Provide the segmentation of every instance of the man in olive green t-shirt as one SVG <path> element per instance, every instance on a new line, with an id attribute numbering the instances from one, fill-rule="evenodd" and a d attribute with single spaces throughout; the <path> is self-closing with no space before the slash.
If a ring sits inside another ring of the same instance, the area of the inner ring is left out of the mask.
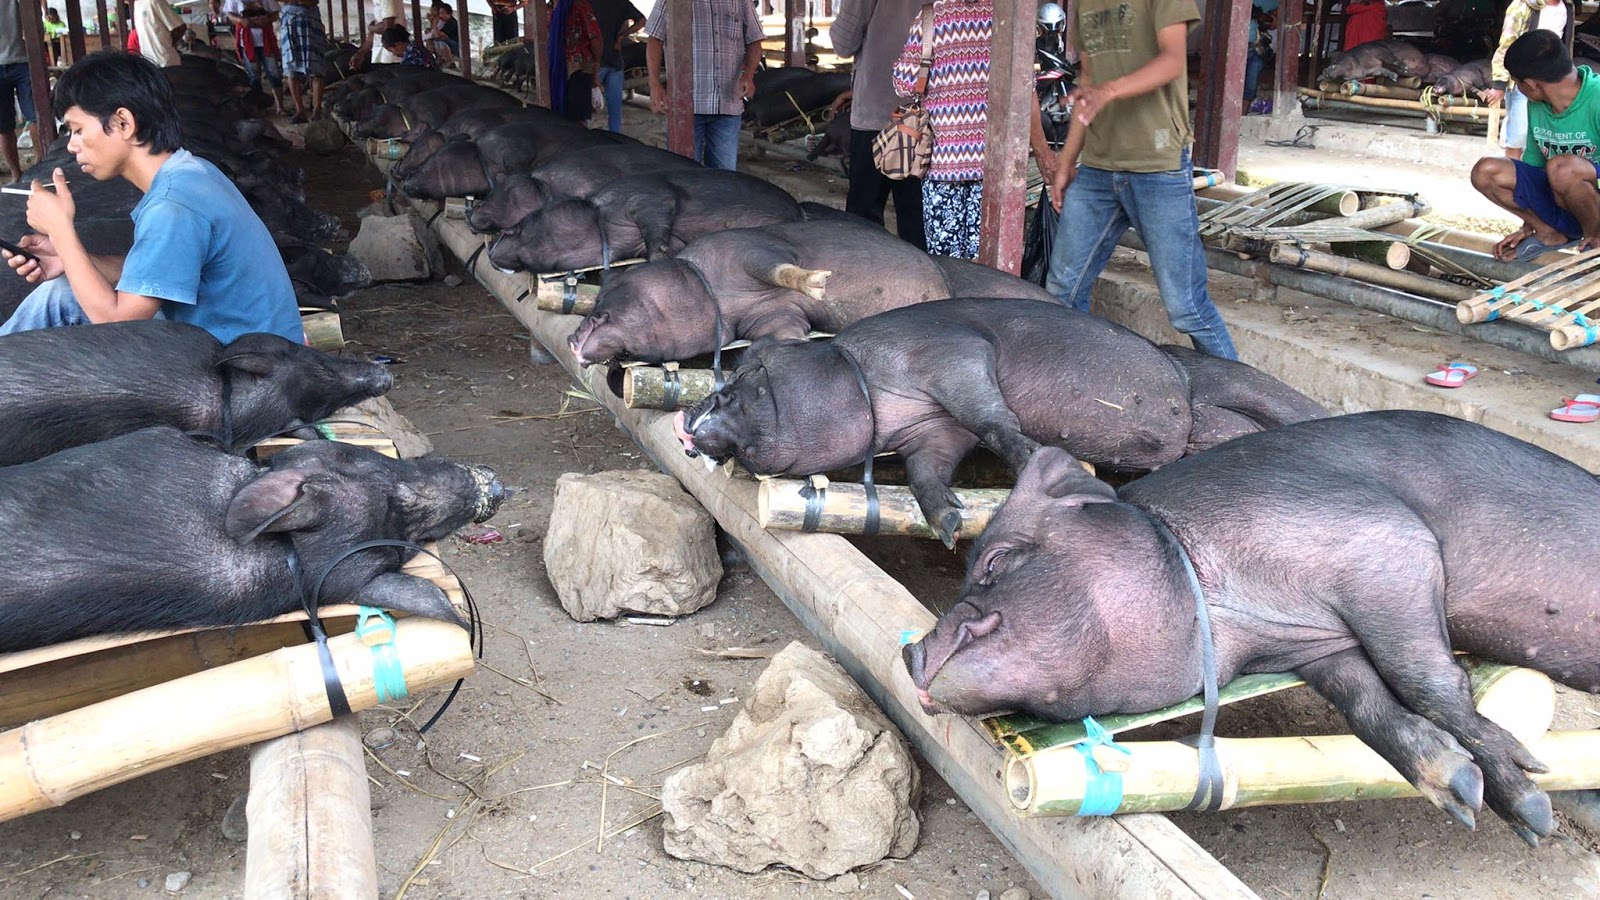
<path id="1" fill-rule="evenodd" d="M 1061 152 L 1050 191 L 1051 201 L 1062 213 L 1046 288 L 1069 307 L 1088 311 L 1091 289 L 1125 230 L 1132 225 L 1146 245 L 1157 286 L 1173 326 L 1190 337 L 1198 350 L 1220 358 L 1237 359 L 1233 343 L 1208 293 L 1206 265 L 1194 197 L 1190 153 L 1192 138 L 1187 99 L 1186 46 L 1188 30 L 1200 19 L 1194 0 L 1078 0 L 1073 34 L 1081 59 L 1077 91 L 1072 95 L 1075 123 Z"/>

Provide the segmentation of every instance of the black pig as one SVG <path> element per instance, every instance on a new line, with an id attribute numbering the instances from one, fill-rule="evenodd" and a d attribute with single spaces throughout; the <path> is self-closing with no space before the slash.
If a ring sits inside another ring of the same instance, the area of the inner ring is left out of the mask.
<path id="1" fill-rule="evenodd" d="M 0 466 L 35 460 L 60 450 L 159 424 L 210 434 L 239 449 L 285 429 L 316 422 L 338 409 L 384 393 L 393 385 L 390 373 L 382 365 L 333 356 L 270 334 L 245 334 L 225 347 L 203 329 L 186 323 L 155 320 L 30 331 L 0 337 L 0 370 L 7 374 L 0 386 Z"/>
<path id="2" fill-rule="evenodd" d="M 1052 303 L 1010 299 L 950 299 L 903 307 L 859 321 L 839 332 L 832 342 L 794 341 L 752 345 L 741 359 L 735 378 L 699 406 L 677 413 L 676 429 L 687 450 L 720 461 L 731 456 L 755 475 L 807 476 L 860 463 L 870 453 L 894 451 L 905 457 L 908 480 L 927 521 L 948 547 L 960 525 L 959 501 L 948 488 L 960 460 L 981 441 L 1019 472 L 1040 444 L 1066 447 L 1099 466 L 1128 471 L 1151 470 L 1241 434 L 1326 414 L 1319 406 L 1276 380 L 1246 365 L 1175 347 L 1159 347 L 1117 324 Z M 868 388 L 870 408 L 855 371 L 858 365 Z"/>
<path id="3" fill-rule="evenodd" d="M 1545 770 L 1515 738 L 1477 713 L 1452 647 L 1495 661 L 1538 669 L 1579 691 L 1600 692 L 1600 588 L 1581 574 L 1600 535 L 1600 485 L 1590 473 L 1538 447 L 1467 421 L 1415 411 L 1383 411 L 1323 419 L 1249 435 L 1163 468 L 1116 491 L 1086 475 L 1063 450 L 1041 449 L 976 545 L 959 599 L 928 636 L 905 649 L 905 660 L 926 709 L 977 715 L 1008 708 L 1060 720 L 1159 709 L 1200 693 L 1202 673 L 1196 602 L 1178 553 L 1191 558 L 1211 618 L 1219 683 L 1245 673 L 1294 671 L 1342 711 L 1352 729 L 1434 803 L 1470 827 L 1483 801 L 1530 844 L 1553 828 L 1549 800 L 1523 773 Z"/>
<path id="4" fill-rule="evenodd" d="M 0 471 L 0 550 L 22 576 L 0 582 L 0 652 L 11 652 L 104 633 L 237 625 L 290 612 L 302 606 L 296 576 L 313 583 L 346 550 L 371 539 L 435 542 L 471 521 L 489 519 L 506 493 L 490 470 L 438 460 L 399 461 L 361 447 L 330 441 L 307 442 L 273 457 L 265 471 L 243 459 L 221 453 L 168 427 L 147 429 Z M 391 547 L 357 553 L 332 569 L 320 598 L 324 604 L 354 602 L 461 623 L 444 594 L 431 582 L 396 571 L 412 553 Z"/>

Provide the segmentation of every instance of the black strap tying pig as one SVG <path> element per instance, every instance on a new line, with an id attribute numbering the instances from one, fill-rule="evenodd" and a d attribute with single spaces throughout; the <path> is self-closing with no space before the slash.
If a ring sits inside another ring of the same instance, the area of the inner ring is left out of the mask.
<path id="1" fill-rule="evenodd" d="M 231 368 L 226 365 L 230 358 L 224 358 L 215 364 L 220 380 L 220 433 L 198 430 L 184 432 L 192 438 L 209 440 L 225 453 L 234 454 L 233 416 L 231 404 L 233 389 Z"/>
<path id="2" fill-rule="evenodd" d="M 870 440 L 864 463 L 862 482 L 867 506 L 863 531 L 865 536 L 874 536 L 878 534 L 880 525 L 880 508 L 878 495 L 873 478 L 874 448 Z M 876 425 L 872 407 L 870 391 L 862 369 L 857 360 L 841 346 L 835 344 L 834 348 L 850 365 L 856 377 L 858 385 L 865 399 L 870 429 L 869 434 L 876 434 Z"/>
<path id="3" fill-rule="evenodd" d="M 1218 811 L 1224 799 L 1224 777 L 1216 751 L 1214 731 L 1219 705 L 1217 675 L 1213 637 L 1203 591 L 1189 555 L 1177 537 L 1165 523 L 1147 510 L 1140 510 L 1154 523 L 1158 531 L 1175 550 L 1187 577 L 1195 602 L 1202 654 L 1202 667 L 1204 706 L 1199 734 L 1182 742 L 1194 744 L 1198 750 L 1200 771 L 1196 791 L 1186 810 Z"/>
<path id="4" fill-rule="evenodd" d="M 436 561 L 458 581 L 467 606 L 469 625 L 469 644 L 478 658 L 482 658 L 484 642 L 482 625 L 473 596 L 451 567 L 435 553 L 413 543 L 398 540 L 376 539 L 357 544 L 341 553 L 320 573 L 307 590 L 292 545 L 289 552 L 289 565 L 301 594 L 302 606 L 308 617 L 307 627 L 317 644 L 324 680 L 324 685 L 334 717 L 350 713 L 351 709 L 343 689 L 327 643 L 327 636 L 316 611 L 320 608 L 322 589 L 327 578 L 340 563 L 356 554 L 370 549 L 392 548 L 424 554 Z M 451 705 L 465 680 L 458 678 L 438 710 L 417 730 L 426 734 Z"/>

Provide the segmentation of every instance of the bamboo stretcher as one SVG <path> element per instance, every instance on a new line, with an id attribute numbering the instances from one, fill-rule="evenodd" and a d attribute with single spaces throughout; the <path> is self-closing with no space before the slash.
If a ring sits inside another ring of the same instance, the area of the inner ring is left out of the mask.
<path id="1" fill-rule="evenodd" d="M 709 367 L 712 355 L 706 354 L 694 359 L 662 363 L 658 366 L 633 360 L 617 364 L 617 376 L 624 405 L 629 408 L 673 411 L 695 405 L 715 392 L 715 374 Z M 731 371 L 736 367 L 736 357 L 728 357 L 750 346 L 751 340 L 739 339 L 722 346 L 724 373 Z M 833 337 L 832 333 L 813 331 L 804 336 L 806 340 L 821 340 Z M 574 310 L 574 314 L 586 314 Z"/>
<path id="2" fill-rule="evenodd" d="M 1200 214 L 1200 236 L 1215 242 L 1241 230 L 1258 230 L 1282 225 L 1285 221 L 1305 212 L 1319 213 L 1339 218 L 1338 224 L 1348 227 L 1377 228 L 1403 220 L 1415 212 L 1407 203 L 1387 204 L 1364 211 L 1360 209 L 1364 197 L 1395 197 L 1415 204 L 1418 195 L 1403 191 L 1376 191 L 1335 185 L 1292 182 L 1279 182 Z"/>
<path id="3" fill-rule="evenodd" d="M 529 273 L 528 293 L 539 309 L 567 314 L 586 315 L 592 311 L 607 266 L 594 266 L 563 272 Z M 641 257 L 612 262 L 608 268 L 614 269 L 646 262 Z"/>
<path id="4" fill-rule="evenodd" d="M 409 144 L 396 138 L 367 138 L 366 143 L 366 152 L 371 157 L 388 161 L 396 161 L 402 158 L 409 150 Z"/>
<path id="5" fill-rule="evenodd" d="M 751 125 L 749 131 L 753 137 L 773 143 L 780 143 L 809 135 L 821 134 L 834 115 L 833 110 L 827 105 L 811 110 L 801 109 L 789 92 L 785 92 L 796 111 L 796 115 L 776 123 L 764 126 Z"/>
<path id="6" fill-rule="evenodd" d="M 1457 306 L 1457 319 L 1465 325 L 1505 318 L 1549 332 L 1551 344 L 1558 351 L 1586 346 L 1600 340 L 1600 318 L 1591 318 L 1600 308 L 1600 248 L 1564 258 L 1520 278 L 1479 294 Z"/>
<path id="7" fill-rule="evenodd" d="M 381 430 L 363 423 L 351 421 L 332 421 L 319 423 L 315 426 L 324 438 L 364 447 L 392 458 L 399 458 L 394 441 Z M 259 461 L 263 461 L 291 446 L 301 443 L 299 439 L 287 437 L 275 437 L 263 440 L 254 446 L 254 456 Z"/>

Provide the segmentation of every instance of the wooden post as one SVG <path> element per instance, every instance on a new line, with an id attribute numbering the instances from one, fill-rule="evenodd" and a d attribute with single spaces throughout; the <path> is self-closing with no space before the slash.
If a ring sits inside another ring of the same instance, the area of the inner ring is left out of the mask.
<path id="1" fill-rule="evenodd" d="M 358 717 L 352 713 L 322 725 L 257 744 L 252 749 L 247 815 L 248 835 L 244 894 L 247 900 L 302 900 L 344 898 L 377 900 L 378 892 L 375 850 L 372 833 L 371 804 Z"/>
<path id="2" fill-rule="evenodd" d="M 84 57 L 87 53 L 81 7 L 76 0 L 67 0 L 65 7 L 65 15 L 68 28 L 68 43 L 74 63 Z"/>
<path id="3" fill-rule="evenodd" d="M 1173 898 L 1254 898 L 1256 894 L 1163 816 L 1135 815 L 1106 819 L 1060 819 L 1047 822 L 1016 817 L 1001 790 L 1001 753 L 976 719 L 923 714 L 900 657 L 899 634 L 932 629 L 934 613 L 839 536 L 765 532 L 755 520 L 756 483 L 706 471 L 700 461 L 686 458 L 672 431 L 670 415 L 624 408 L 605 385 L 603 372 L 580 370 L 565 342 L 576 320 L 539 311 L 532 303 L 517 300 L 526 281 L 479 264 L 473 274 L 517 317 L 582 386 L 593 392 L 657 465 L 680 481 L 744 550 L 753 567 L 897 726 L 933 768 L 960 795 L 1051 896 L 1085 896 L 1113 890 L 1121 895 Z M 432 226 L 459 260 L 473 253 L 482 242 L 459 221 L 439 217 Z"/>
<path id="4" fill-rule="evenodd" d="M 693 96 L 693 6 L 691 0 L 658 0 L 667 4 L 667 36 L 663 65 L 667 80 L 667 149 L 692 159 L 697 156 L 693 132 L 694 111 Z M 661 85 L 650 85 L 652 91 L 661 90 Z"/>
<path id="5" fill-rule="evenodd" d="M 529 44 L 534 60 L 533 68 L 535 85 L 534 103 L 549 108 L 551 101 L 548 66 L 545 61 L 546 49 L 548 37 L 548 22 L 550 10 L 544 0 L 530 0 L 523 11 L 524 21 L 524 40 Z"/>
<path id="6" fill-rule="evenodd" d="M 101 50 L 111 47 L 111 37 L 106 0 L 95 0 L 96 10 L 96 17 L 101 45 Z"/>
<path id="7" fill-rule="evenodd" d="M 1273 116 L 1288 115 L 1298 104 L 1299 71 L 1304 44 L 1305 24 L 1304 20 L 1305 0 L 1281 0 L 1278 12 L 1279 19 L 1275 37 L 1276 58 L 1273 82 Z"/>
<path id="8" fill-rule="evenodd" d="M 785 26 L 784 39 L 784 65 L 790 67 L 803 67 L 807 64 L 806 53 L 806 42 L 804 18 L 806 0 L 785 0 L 784 5 Z"/>
<path id="9" fill-rule="evenodd" d="M 412 0 L 411 4 L 412 12 L 412 35 L 414 40 L 421 40 L 423 32 L 420 0 Z"/>
<path id="10" fill-rule="evenodd" d="M 471 57 L 472 46 L 471 42 L 470 13 L 465 0 L 457 0 L 459 7 L 457 11 L 459 60 L 462 76 L 469 81 L 473 80 Z"/>
<path id="11" fill-rule="evenodd" d="M 1197 108 L 1194 165 L 1223 171 L 1231 181 L 1236 175 L 1238 136 L 1243 107 L 1243 86 L 1249 14 L 1252 8 L 1248 3 L 1210 3 L 1208 8 Z"/>
<path id="12" fill-rule="evenodd" d="M 1023 251 L 1024 219 L 1031 113 L 1031 106 L 1037 104 L 1033 84 L 1037 0 L 1018 0 L 1013 4 L 997 4 L 994 13 L 989 72 L 988 115 L 978 262 L 1012 274 L 1020 274 Z"/>
<path id="13" fill-rule="evenodd" d="M 45 60 L 45 44 L 41 3 L 23 0 L 19 4 L 22 31 L 26 45 L 32 93 L 38 122 L 40 146 L 34 148 L 35 159 L 42 159 L 57 136 L 56 122 L 51 107 L 51 96 L 49 75 Z"/>
<path id="14" fill-rule="evenodd" d="M 368 26 L 365 8 L 365 0 L 356 0 L 357 12 L 357 33 L 359 37 L 364 37 Z M 358 46 L 361 41 L 357 40 Z"/>

